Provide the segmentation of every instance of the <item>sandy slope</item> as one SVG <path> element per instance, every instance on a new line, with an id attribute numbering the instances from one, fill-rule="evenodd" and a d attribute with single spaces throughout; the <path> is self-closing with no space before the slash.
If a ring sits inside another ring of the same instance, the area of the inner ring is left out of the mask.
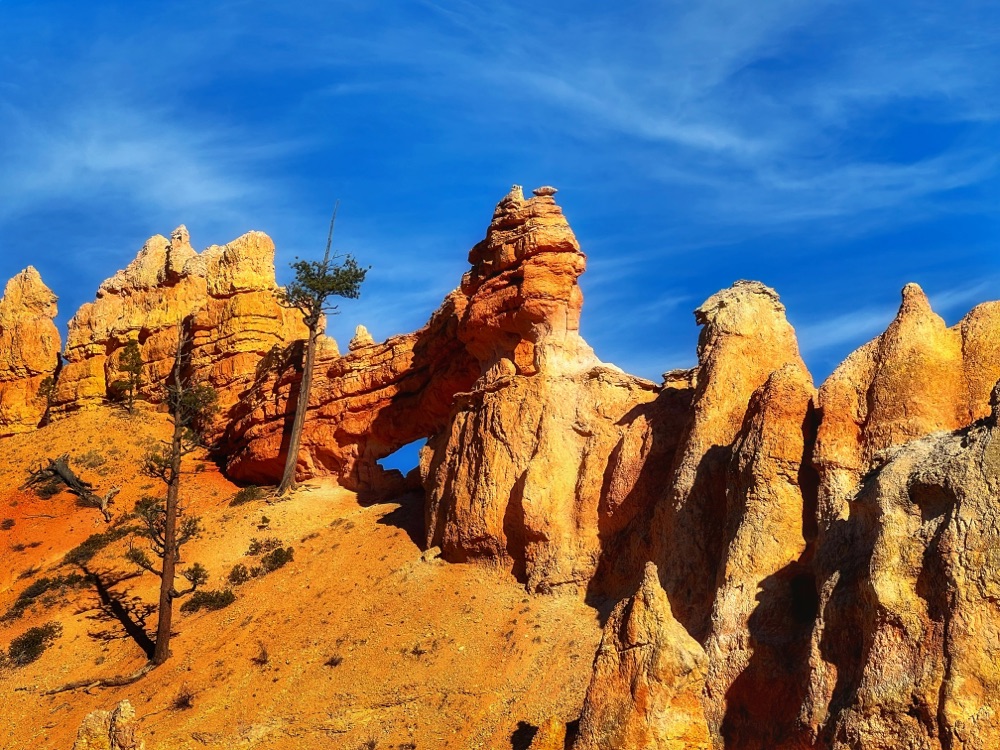
<path id="1" fill-rule="evenodd" d="M 293 563 L 235 589 L 238 601 L 224 610 L 177 616 L 172 660 L 135 685 L 116 689 L 95 689 L 43 697 L 43 692 L 71 681 L 130 673 L 144 662 L 143 652 L 116 621 L 101 614 L 94 584 L 48 594 L 20 619 L 0 623 L 0 648 L 32 626 L 57 619 L 64 634 L 35 664 L 0 671 L 0 747 L 14 749 L 69 748 L 86 713 L 130 698 L 137 710 L 150 750 L 192 748 L 525 748 L 534 728 L 552 715 L 571 722 L 578 714 L 600 632 L 596 613 L 572 595 L 529 597 L 508 572 L 423 559 L 419 545 L 423 515 L 419 497 L 363 508 L 349 492 L 317 482 L 286 502 L 269 505 L 259 501 L 234 508 L 227 503 L 236 489 L 209 463 L 195 455 L 188 460 L 183 494 L 191 511 L 202 517 L 207 533 L 186 548 L 186 560 L 202 562 L 211 572 L 210 588 L 220 587 L 234 564 L 255 562 L 245 554 L 252 538 L 276 537 L 295 550 Z M 17 490 L 29 465 L 68 451 L 75 459 L 93 450 L 89 463 L 105 463 L 79 472 L 102 492 L 114 483 L 123 486 L 116 508 L 122 514 L 142 495 L 158 492 L 160 487 L 135 471 L 144 446 L 170 429 L 162 415 L 149 413 L 128 420 L 118 411 L 80 413 L 36 433 L 0 440 L 0 520 L 13 518 L 14 527 L 0 533 L 0 612 L 5 612 L 32 579 L 77 571 L 59 564 L 66 552 L 91 534 L 107 528 L 96 511 L 77 507 L 66 493 L 46 501 Z M 121 557 L 129 541 L 123 538 L 98 554 L 86 567 L 111 584 L 135 569 Z M 110 586 L 114 597 L 138 604 L 155 602 L 156 580 L 148 573 Z M 182 692 L 194 695 L 191 708 L 174 707 Z"/>

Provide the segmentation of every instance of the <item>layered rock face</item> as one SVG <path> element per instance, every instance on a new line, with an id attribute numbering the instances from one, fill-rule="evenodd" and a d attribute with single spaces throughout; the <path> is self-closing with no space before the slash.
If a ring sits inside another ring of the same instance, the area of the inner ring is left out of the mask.
<path id="1" fill-rule="evenodd" d="M 808 373 L 796 362 L 776 371 L 754 393 L 734 447 L 727 479 L 723 550 L 715 583 L 715 597 L 706 648 L 710 661 L 705 687 L 707 717 L 717 746 L 760 748 L 804 747 L 806 738 L 789 707 L 802 704 L 808 677 L 807 658 L 811 629 L 816 613 L 815 582 L 810 563 L 815 534 L 815 517 L 817 478 L 807 460 L 815 438 L 814 389 Z"/>
<path id="2" fill-rule="evenodd" d="M 455 393 L 470 387 L 479 369 L 457 338 L 457 328 L 468 301 L 458 292 L 451 294 L 425 327 L 415 333 L 392 337 L 378 344 L 367 335 L 355 336 L 348 353 L 341 357 L 330 339 L 319 349 L 298 469 L 302 476 L 332 474 L 349 489 L 379 495 L 397 493 L 407 486 L 399 472 L 384 472 L 377 461 L 410 443 L 432 434 L 445 425 Z M 287 442 L 301 375 L 301 342 L 298 347 L 277 353 L 259 368 L 259 376 L 243 395 L 233 423 L 224 439 L 230 477 L 245 481 L 268 482 L 281 475 L 287 450 Z"/>
<path id="3" fill-rule="evenodd" d="M 660 387 L 600 362 L 578 334 L 582 296 L 577 281 L 586 261 L 560 209 L 547 190 L 526 201 L 518 188 L 499 203 L 485 239 L 470 252 L 471 271 L 464 277 L 462 290 L 470 299 L 458 333 L 478 362 L 482 374 L 469 392 L 458 395 L 448 424 L 425 448 L 421 465 L 427 497 L 427 545 L 441 547 L 444 558 L 455 561 L 478 558 L 509 566 L 533 591 L 588 583 L 598 567 L 603 546 L 634 518 L 651 510 L 655 487 L 665 476 L 664 463 L 677 441 L 670 433 L 679 403 L 688 396 L 681 387 L 660 398 Z"/>
<path id="4" fill-rule="evenodd" d="M 61 339 L 53 320 L 57 313 L 57 297 L 43 282 L 37 270 L 30 266 L 7 283 L 0 305 L 0 437 L 30 431 L 38 427 L 48 410 L 49 396 L 39 392 L 46 378 L 51 386 L 58 368 Z"/>
<path id="5" fill-rule="evenodd" d="M 727 482 L 735 442 L 746 417 L 752 395 L 776 372 L 787 365 L 805 373 L 794 332 L 776 292 L 757 282 L 739 282 L 711 297 L 695 311 L 696 321 L 703 326 L 698 345 L 698 364 L 691 410 L 674 462 L 672 479 L 663 489 L 663 501 L 658 504 L 652 527 L 651 555 L 657 562 L 676 616 L 697 639 L 705 638 L 716 589 L 716 575 L 722 559 L 724 538 L 720 531 L 725 526 Z"/>
<path id="6" fill-rule="evenodd" d="M 162 385 L 171 368 L 178 341 L 178 328 L 183 325 L 190 337 L 189 363 L 196 380 L 218 389 L 223 424 L 228 421 L 228 413 L 251 383 L 261 360 L 272 348 L 306 336 L 299 314 L 280 306 L 276 294 L 273 241 L 261 232 L 251 232 L 224 246 L 212 246 L 199 255 L 191 246 L 187 229 L 179 226 L 169 240 L 159 235 L 149 239 L 131 264 L 101 285 L 94 303 L 85 304 L 70 321 L 65 364 L 59 378 L 55 396 L 56 411 L 91 408 L 109 397 L 112 384 L 123 377 L 118 372 L 118 359 L 128 342 L 137 341 L 145 367 L 140 397 L 157 404 L 163 397 Z"/>

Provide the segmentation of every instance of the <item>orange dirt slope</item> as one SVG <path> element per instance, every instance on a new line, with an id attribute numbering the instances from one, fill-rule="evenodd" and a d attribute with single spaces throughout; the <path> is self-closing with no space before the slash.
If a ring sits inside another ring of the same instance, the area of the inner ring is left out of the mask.
<path id="1" fill-rule="evenodd" d="M 146 656 L 117 620 L 103 613 L 94 581 L 45 592 L 20 618 L 0 620 L 0 649 L 31 627 L 57 620 L 63 633 L 36 663 L 0 669 L 0 746 L 6 750 L 71 748 L 84 716 L 128 698 L 135 707 L 148 750 L 195 748 L 524 748 L 535 729 L 553 716 L 568 722 L 578 717 L 601 628 L 596 613 L 574 595 L 529 597 L 506 570 L 447 564 L 420 550 L 423 512 L 418 496 L 364 508 L 351 493 L 331 485 L 311 484 L 289 501 L 272 504 L 257 500 L 234 508 L 228 504 L 237 489 L 208 461 L 196 455 L 187 458 L 181 493 L 190 512 L 201 516 L 206 533 L 183 549 L 186 561 L 204 563 L 211 575 L 207 588 L 223 588 L 232 565 L 256 563 L 246 554 L 252 539 L 276 538 L 295 551 L 292 563 L 234 588 L 237 601 L 224 610 L 176 614 L 171 661 L 131 686 L 44 694 L 70 682 L 126 675 L 142 666 Z M 77 507 L 68 492 L 46 500 L 16 489 L 42 460 L 69 452 L 72 466 L 102 494 L 112 486 L 122 486 L 114 507 L 120 517 L 143 495 L 160 492 L 157 482 L 138 473 L 139 459 L 151 441 L 169 434 L 164 415 L 146 411 L 130 418 L 118 409 L 78 413 L 37 432 L 0 440 L 0 520 L 13 519 L 13 526 L 0 532 L 0 615 L 8 610 L 32 580 L 81 572 L 78 566 L 61 564 L 66 553 L 92 534 L 108 530 L 97 510 Z M 109 585 L 110 597 L 132 606 L 155 603 L 157 580 L 123 560 L 127 536 L 97 553 L 85 567 Z M 155 629 L 155 613 L 147 618 L 146 631 Z"/>

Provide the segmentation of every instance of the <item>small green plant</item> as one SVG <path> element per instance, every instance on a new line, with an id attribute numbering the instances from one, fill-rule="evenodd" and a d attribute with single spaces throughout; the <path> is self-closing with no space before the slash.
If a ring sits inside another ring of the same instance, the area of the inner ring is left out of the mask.
<path id="1" fill-rule="evenodd" d="M 234 602 L 236 597 L 230 588 L 219 591 L 213 590 L 200 590 L 196 591 L 181 605 L 180 610 L 185 613 L 194 613 L 204 609 L 211 611 L 219 610 L 228 606 Z"/>
<path id="2" fill-rule="evenodd" d="M 18 597 L 10 608 L 0 620 L 8 621 L 20 618 L 26 610 L 38 601 L 44 594 L 54 591 L 61 593 L 68 589 L 83 587 L 87 581 L 86 577 L 75 573 L 64 576 L 48 577 L 40 578 L 31 583 Z"/>
<path id="3" fill-rule="evenodd" d="M 274 537 L 271 537 L 260 540 L 256 538 L 252 538 L 246 555 L 250 556 L 258 556 L 272 551 L 281 548 L 282 544 L 280 539 Z"/>
<path id="4" fill-rule="evenodd" d="M 263 574 L 269 573 L 282 567 L 293 560 L 294 551 L 292 547 L 282 549 L 281 547 L 266 554 L 261 557 L 260 566 Z"/>
<path id="5" fill-rule="evenodd" d="M 253 577 L 250 570 L 243 564 L 236 564 L 231 570 L 228 576 L 228 581 L 231 585 L 238 586 L 243 584 L 250 580 Z"/>
<path id="6" fill-rule="evenodd" d="M 265 645 L 262 641 L 258 641 L 259 650 L 257 655 L 251 658 L 251 662 L 260 667 L 268 666 L 270 660 L 268 651 Z"/>
<path id="7" fill-rule="evenodd" d="M 251 485 L 241 489 L 235 493 L 229 503 L 230 506 L 233 507 L 264 499 L 266 496 L 266 492 L 258 486 Z"/>
<path id="8" fill-rule="evenodd" d="M 137 527 L 123 525 L 101 533 L 93 534 L 66 554 L 63 560 L 63 564 L 70 564 L 82 566 L 87 564 L 97 553 L 116 541 L 137 530 Z"/>
<path id="9" fill-rule="evenodd" d="M 20 667 L 36 661 L 44 652 L 62 634 L 62 626 L 56 622 L 50 622 L 38 627 L 33 627 L 17 638 L 13 639 L 8 649 L 8 659 L 15 666 Z"/>
<path id="10" fill-rule="evenodd" d="M 188 686 L 183 685 L 174 699 L 171 705 L 172 710 L 188 710 L 194 707 L 194 702 L 195 694 Z"/>
<path id="11" fill-rule="evenodd" d="M 91 450 L 79 456 L 75 459 L 77 464 L 83 468 L 92 469 L 96 469 L 104 465 L 107 460 L 104 455 L 95 450 Z"/>
<path id="12" fill-rule="evenodd" d="M 135 402 L 138 396 L 138 392 L 143 382 L 143 365 L 142 354 L 137 340 L 130 340 L 123 349 L 116 365 L 116 370 L 124 377 L 111 383 L 109 387 L 110 393 L 113 399 L 123 402 L 130 414 L 134 413 Z"/>

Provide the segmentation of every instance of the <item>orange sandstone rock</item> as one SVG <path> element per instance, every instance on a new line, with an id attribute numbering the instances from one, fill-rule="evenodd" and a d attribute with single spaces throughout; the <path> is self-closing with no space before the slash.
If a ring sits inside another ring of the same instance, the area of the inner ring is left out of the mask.
<path id="1" fill-rule="evenodd" d="M 38 272 L 30 266 L 7 283 L 0 305 L 0 436 L 26 432 L 35 429 L 46 414 L 48 407 L 47 399 L 38 393 L 44 379 L 54 377 L 59 364 L 60 337 L 53 320 L 57 313 L 56 296 L 43 282 Z"/>
<path id="2" fill-rule="evenodd" d="M 414 333 L 392 337 L 381 343 L 357 343 L 343 357 L 329 338 L 319 350 L 298 469 L 301 477 L 333 473 L 343 486 L 365 493 L 382 494 L 402 491 L 407 486 L 400 472 L 383 472 L 377 461 L 408 444 L 433 434 L 446 422 L 455 393 L 468 388 L 478 373 L 477 365 L 457 339 L 458 321 L 467 304 L 464 296 L 456 292 L 450 295 L 424 328 Z M 287 435 L 293 415 L 294 399 L 301 377 L 301 350 L 285 349 L 264 361 L 252 386 L 245 392 L 223 444 L 229 475 L 242 481 L 269 482 L 280 476 L 287 449 Z"/>
<path id="3" fill-rule="evenodd" d="M 991 417 L 963 430 L 921 438 L 885 454 L 851 505 L 849 518 L 834 522 L 820 551 L 819 568 L 836 573 L 828 576 L 815 633 L 813 682 L 804 714 L 810 717 L 824 748 L 992 748 L 1000 743 L 1000 674 L 995 660 L 996 635 L 1000 626 L 1000 529 L 996 500 L 1000 474 L 1000 445 L 997 441 L 996 406 Z"/>
<path id="4" fill-rule="evenodd" d="M 817 481 L 808 459 L 815 436 L 813 405 L 814 390 L 809 374 L 795 363 L 774 372 L 753 396 L 734 449 L 727 480 L 724 548 L 718 575 L 710 631 L 705 647 L 710 659 L 706 683 L 706 712 L 717 746 L 769 749 L 803 747 L 807 739 L 798 725 L 797 707 L 802 704 L 808 677 L 807 661 L 810 632 L 816 613 L 815 583 L 806 553 L 815 538 L 815 512 Z"/>
<path id="5" fill-rule="evenodd" d="M 482 559 L 507 566 L 533 590 L 547 590 L 566 585 L 587 586 L 602 564 L 602 553 L 633 518 L 647 514 L 658 494 L 651 487 L 662 481 L 677 438 L 665 433 L 656 416 L 671 413 L 677 399 L 659 397 L 659 387 L 600 362 L 578 334 L 582 297 L 577 282 L 586 260 L 549 190 L 526 201 L 517 187 L 498 206 L 485 239 L 470 252 L 471 271 L 464 278 L 462 290 L 470 298 L 459 328 L 459 336 L 478 361 L 482 374 L 468 393 L 459 394 L 448 425 L 427 444 L 421 467 L 427 498 L 427 544 L 440 547 L 448 560 Z"/>
<path id="6" fill-rule="evenodd" d="M 719 532 L 725 526 L 727 476 L 734 444 L 744 422 L 753 393 L 765 383 L 772 374 L 788 364 L 805 374 L 795 335 L 776 292 L 758 282 L 741 281 L 711 297 L 695 312 L 696 320 L 704 327 L 699 338 L 698 359 L 691 414 L 675 459 L 673 476 L 651 525 L 651 558 L 657 562 L 676 617 L 698 639 L 705 638 L 715 595 L 716 575 L 723 555 L 723 534 Z"/>
<path id="7" fill-rule="evenodd" d="M 132 263 L 100 286 L 96 301 L 84 305 L 70 322 L 65 365 L 59 376 L 55 401 L 57 410 L 66 411 L 91 407 L 108 397 L 111 384 L 120 378 L 117 369 L 118 358 L 128 341 L 137 340 L 146 366 L 141 396 L 154 403 L 162 400 L 162 385 L 172 366 L 179 325 L 184 325 L 191 334 L 191 365 L 194 379 L 218 389 L 221 410 L 220 425 L 225 424 L 229 412 L 254 379 L 259 361 L 274 347 L 305 336 L 305 328 L 296 312 L 280 307 L 276 294 L 273 241 L 261 232 L 251 232 L 226 245 L 210 247 L 199 255 L 191 247 L 187 230 L 180 226 L 168 240 L 160 235 L 149 239 Z"/>
<path id="8" fill-rule="evenodd" d="M 862 475 L 880 451 L 940 430 L 954 430 L 988 414 L 989 391 L 1000 374 L 1000 303 L 992 302 L 978 306 L 953 328 L 947 328 L 941 318 L 932 311 L 924 293 L 917 284 L 908 284 L 902 291 L 902 303 L 896 318 L 883 334 L 851 354 L 820 388 L 818 399 L 821 418 L 814 460 L 821 476 L 820 513 L 823 527 L 848 514 L 847 502 L 857 489 Z"/>
<path id="9" fill-rule="evenodd" d="M 649 563 L 636 595 L 617 604 L 608 621 L 594 664 L 593 678 L 588 688 L 574 750 L 707 750 L 712 747 L 702 703 L 702 691 L 708 660 L 702 648 L 673 617 L 667 596 L 661 587 L 655 565 Z"/>
<path id="10" fill-rule="evenodd" d="M 555 718 L 550 718 L 541 726 L 533 739 L 531 744 L 528 750 L 565 750 L 567 730 L 565 723 Z"/>

